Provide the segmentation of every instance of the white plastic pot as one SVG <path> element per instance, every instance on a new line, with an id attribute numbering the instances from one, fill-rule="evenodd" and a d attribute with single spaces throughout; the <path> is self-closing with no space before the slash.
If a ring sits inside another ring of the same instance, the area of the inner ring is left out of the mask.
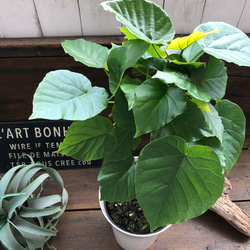
<path id="1" fill-rule="evenodd" d="M 112 220 L 108 213 L 106 206 L 106 202 L 102 201 L 99 201 L 101 209 L 103 213 L 103 214 L 107 220 L 111 225 L 117 242 L 123 249 L 128 250 L 144 250 L 149 248 L 153 243 L 159 234 L 163 232 L 168 229 L 171 225 L 168 225 L 152 233 L 146 234 L 134 234 L 123 230 L 116 225 Z"/>

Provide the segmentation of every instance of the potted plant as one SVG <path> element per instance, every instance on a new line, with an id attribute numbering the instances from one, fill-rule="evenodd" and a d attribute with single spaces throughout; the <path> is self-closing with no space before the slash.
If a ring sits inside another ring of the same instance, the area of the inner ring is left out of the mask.
<path id="1" fill-rule="evenodd" d="M 46 246 L 50 247 L 47 241 L 53 236 L 57 234 L 56 226 L 60 217 L 65 210 L 68 199 L 68 194 L 65 188 L 61 177 L 56 170 L 45 166 L 39 163 L 35 163 L 31 158 L 31 163 L 27 165 L 19 165 L 8 170 L 0 180 L 0 243 L 4 248 L 14 250 L 31 249 L 42 249 Z M 53 181 L 58 185 L 61 190 L 61 194 L 54 192 L 50 196 L 48 193 L 44 194 L 47 185 Z"/>
<path id="2" fill-rule="evenodd" d="M 200 25 L 187 37 L 175 38 L 175 32 L 169 16 L 157 4 L 144 0 L 115 0 L 101 3 L 104 9 L 113 13 L 124 26 L 120 28 L 126 39 L 121 45 L 112 44 L 110 48 L 82 39 L 62 42 L 63 49 L 76 60 L 90 67 L 103 69 L 108 75 L 109 90 L 92 85 L 89 79 L 83 75 L 66 70 L 53 71 L 47 74 L 35 92 L 33 102 L 33 112 L 30 119 L 65 119 L 74 121 L 67 132 L 65 139 L 60 145 L 58 152 L 82 161 L 104 159 L 98 178 L 100 185 L 100 199 L 109 202 L 126 202 L 136 199 L 150 225 L 151 232 L 162 226 L 182 222 L 201 215 L 212 206 L 221 195 L 224 185 L 224 171 L 229 172 L 240 155 L 245 135 L 245 117 L 240 107 L 228 100 L 222 100 L 225 94 L 227 79 L 226 67 L 223 61 L 231 62 L 241 66 L 250 66 L 250 40 L 243 32 L 228 24 L 221 22 L 210 22 Z M 135 161 L 132 152 L 137 148 L 144 134 L 152 136 L 150 142 L 143 148 Z M 113 106 L 110 117 L 103 117 L 99 114 L 109 106 Z M 206 53 L 209 57 L 209 62 L 204 62 L 202 57 Z"/>

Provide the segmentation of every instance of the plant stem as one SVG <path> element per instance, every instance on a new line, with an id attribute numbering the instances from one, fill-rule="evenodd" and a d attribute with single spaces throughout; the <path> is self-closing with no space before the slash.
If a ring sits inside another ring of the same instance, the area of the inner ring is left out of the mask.
<path id="1" fill-rule="evenodd" d="M 109 77 L 109 73 L 105 68 L 104 70 L 105 72 L 108 77 Z"/>
<path id="2" fill-rule="evenodd" d="M 148 76 L 148 72 L 147 74 L 141 70 L 137 67 L 136 68 L 141 74 L 146 76 L 147 78 Z"/>
<path id="3" fill-rule="evenodd" d="M 155 44 L 152 44 L 153 47 L 156 52 L 161 59 L 164 59 L 162 57 L 156 48 Z"/>

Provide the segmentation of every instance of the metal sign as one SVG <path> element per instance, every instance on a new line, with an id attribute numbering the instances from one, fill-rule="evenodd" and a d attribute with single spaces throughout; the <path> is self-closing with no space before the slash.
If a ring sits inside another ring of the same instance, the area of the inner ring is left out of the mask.
<path id="1" fill-rule="evenodd" d="M 70 121 L 49 121 L 35 121 L 13 122 L 4 122 L 0 123 L 0 172 L 5 172 L 12 167 L 21 164 L 26 164 L 30 162 L 27 157 L 21 157 L 25 154 L 29 154 L 33 158 L 35 162 L 39 162 L 49 167 L 53 167 L 57 170 L 66 169 L 97 167 L 101 167 L 101 160 L 84 162 L 86 161 L 78 161 L 55 152 L 58 148 L 61 141 L 62 142 L 66 134 L 66 132 L 71 123 Z"/>

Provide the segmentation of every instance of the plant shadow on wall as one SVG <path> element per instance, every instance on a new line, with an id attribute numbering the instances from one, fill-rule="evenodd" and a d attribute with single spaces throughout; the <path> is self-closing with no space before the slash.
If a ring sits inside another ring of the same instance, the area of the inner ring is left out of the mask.
<path id="1" fill-rule="evenodd" d="M 245 136 L 245 117 L 240 107 L 228 100 L 223 100 L 227 83 L 226 68 L 223 61 L 231 62 L 241 66 L 250 66 L 250 40 L 243 32 L 228 24 L 221 22 L 210 22 L 199 25 L 190 36 L 174 39 L 175 33 L 170 17 L 156 4 L 143 0 L 134 1 L 125 0 L 102 2 L 102 7 L 107 11 L 114 13 L 117 19 L 124 25 L 121 29 L 127 39 L 120 45 L 112 44 L 111 49 L 83 39 L 62 42 L 63 49 L 76 60 L 90 67 L 103 69 L 109 77 L 109 88 L 111 95 L 103 88 L 95 86 L 83 75 L 66 70 L 60 70 L 49 72 L 37 88 L 33 102 L 33 112 L 30 119 L 59 119 L 74 120 L 58 150 L 61 153 L 82 161 L 86 161 L 105 158 L 99 174 L 101 199 L 110 202 L 124 202 L 136 199 L 149 223 L 151 232 L 164 225 L 182 222 L 200 215 L 210 208 L 221 195 L 224 185 L 224 172 L 229 173 L 240 154 Z M 135 163 L 132 153 L 140 144 L 141 136 L 150 133 L 152 140 L 141 151 Z M 113 105 L 110 119 L 99 115 L 107 108 L 108 104 Z M 205 53 L 211 56 L 208 63 L 201 61 L 201 56 Z M 133 74 L 127 74 L 128 70 Z"/>

